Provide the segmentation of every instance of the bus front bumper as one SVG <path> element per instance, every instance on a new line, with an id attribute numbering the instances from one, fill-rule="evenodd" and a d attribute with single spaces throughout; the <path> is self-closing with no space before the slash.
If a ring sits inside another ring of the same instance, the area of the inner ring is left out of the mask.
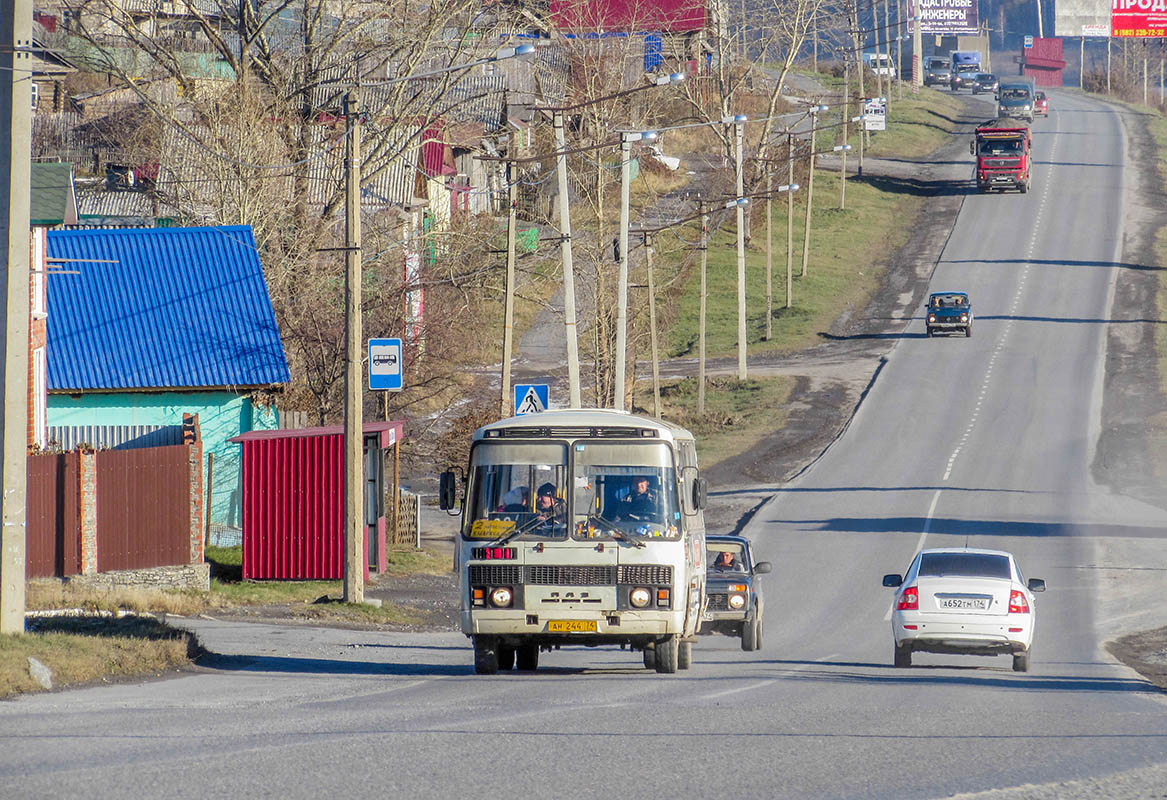
<path id="1" fill-rule="evenodd" d="M 476 610 L 461 611 L 461 628 L 465 635 L 519 636 L 529 641 L 536 640 L 548 644 L 578 643 L 587 644 L 599 641 L 616 643 L 646 636 L 653 637 L 683 632 L 683 614 L 673 611 L 599 611 L 585 615 L 575 614 L 566 611 L 556 614 L 537 614 L 522 610 Z"/>

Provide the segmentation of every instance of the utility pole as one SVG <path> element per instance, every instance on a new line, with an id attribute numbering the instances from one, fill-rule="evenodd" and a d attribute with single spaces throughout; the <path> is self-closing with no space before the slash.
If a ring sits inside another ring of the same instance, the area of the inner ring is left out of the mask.
<path id="1" fill-rule="evenodd" d="M 740 202 L 736 207 L 737 237 L 737 295 L 738 317 L 738 380 L 747 380 L 746 302 L 746 293 L 744 209 Z M 735 162 L 737 198 L 742 198 L 744 194 L 743 157 L 744 122 L 735 120 Z"/>
<path id="2" fill-rule="evenodd" d="M 707 265 L 709 220 L 703 203 L 699 197 L 698 205 L 701 216 L 700 272 L 699 327 L 698 347 L 699 355 L 698 398 L 698 416 L 703 416 L 705 412 L 706 364 L 706 323 L 707 301 Z"/>
<path id="3" fill-rule="evenodd" d="M 345 245 L 346 277 L 346 359 L 344 425 L 345 445 L 345 554 L 344 602 L 360 604 L 364 602 L 364 576 L 367 557 L 364 546 L 365 530 L 364 508 L 362 382 L 362 297 L 361 199 L 360 195 L 361 169 L 359 103 L 358 90 L 352 87 L 345 97 L 346 143 L 345 167 L 346 179 L 346 222 Z"/>
<path id="4" fill-rule="evenodd" d="M 514 159 L 518 141 L 517 133 L 512 130 L 506 170 L 508 188 L 507 199 L 508 214 L 507 225 L 507 242 L 505 288 L 503 345 L 500 402 L 500 417 L 504 419 L 513 415 L 513 401 L 511 397 L 511 367 L 512 355 L 516 257 L 517 165 Z"/>
<path id="5" fill-rule="evenodd" d="M 913 38 L 912 59 L 912 78 L 913 94 L 919 94 L 922 84 L 922 66 L 921 57 L 922 43 L 920 5 L 920 0 L 909 0 L 912 17 L 911 21 Z"/>
<path id="6" fill-rule="evenodd" d="M 844 145 L 848 144 L 849 130 L 849 59 L 844 57 L 844 87 L 842 97 L 842 137 Z M 839 210 L 845 210 L 845 204 L 847 150 L 842 150 L 841 155 L 840 185 Z"/>
<path id="7" fill-rule="evenodd" d="M 769 341 L 772 337 L 772 316 L 773 300 L 772 279 L 773 267 L 772 226 L 772 205 L 773 183 L 772 167 L 768 163 L 766 167 L 766 184 L 767 188 L 766 207 L 766 316 L 764 340 Z"/>
<path id="8" fill-rule="evenodd" d="M 614 358 L 615 362 L 614 409 L 620 411 L 625 410 L 625 391 L 627 344 L 626 326 L 627 322 L 628 246 L 629 227 L 630 183 L 631 178 L 630 167 L 631 140 L 627 133 L 620 132 L 621 189 L 620 227 L 618 244 L 619 248 L 619 260 L 617 294 L 617 325 Z"/>
<path id="9" fill-rule="evenodd" d="M 793 236 L 793 224 L 794 204 L 793 192 L 787 192 L 787 232 L 786 255 L 786 309 L 792 308 L 793 258 L 792 252 Z M 794 184 L 794 159 L 793 130 L 787 129 L 788 156 L 787 160 L 788 166 L 788 184 Z"/>
<path id="10" fill-rule="evenodd" d="M 568 192 L 568 182 L 563 112 L 556 109 L 553 113 L 553 126 L 558 154 L 557 159 L 558 190 L 560 199 L 561 250 L 563 266 L 565 324 L 570 408 L 580 408 L 582 404 L 581 393 L 573 262 L 571 225 Z"/>
<path id="11" fill-rule="evenodd" d="M 6 227 L 6 243 L 4 325 L 3 381 L 4 412 L 0 419 L 3 454 L 0 485 L 0 633 L 24 633 L 26 564 L 27 406 L 28 379 L 31 129 L 32 24 L 33 0 L 13 0 L 0 5 L 0 130 L 8 133 L 8 146 L 3 148 L 3 212 L 0 216 Z"/>
<path id="12" fill-rule="evenodd" d="M 810 132 L 807 185 L 807 195 L 801 270 L 801 277 L 807 277 L 808 268 L 811 228 L 811 222 L 813 199 L 813 180 L 815 159 L 816 133 L 818 121 L 817 113 L 812 113 L 812 124 Z"/>
<path id="13" fill-rule="evenodd" d="M 654 416 L 659 420 L 662 414 L 661 409 L 659 363 L 656 318 L 655 288 L 654 281 L 652 234 L 646 232 L 644 236 L 644 243 L 646 250 L 647 282 L 647 289 L 649 296 L 649 314 L 654 406 Z"/>
<path id="14" fill-rule="evenodd" d="M 897 53 L 896 68 L 897 100 L 903 100 L 902 59 L 902 44 L 904 36 L 903 27 L 903 0 L 897 0 L 897 23 L 896 27 L 897 33 Z"/>

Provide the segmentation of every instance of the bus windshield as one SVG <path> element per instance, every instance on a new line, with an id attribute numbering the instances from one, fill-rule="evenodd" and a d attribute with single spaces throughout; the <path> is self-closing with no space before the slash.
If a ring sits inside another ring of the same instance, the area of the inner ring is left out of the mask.
<path id="1" fill-rule="evenodd" d="M 464 537 L 478 539 L 494 539 L 524 537 L 565 539 L 567 535 L 567 520 L 565 499 L 566 446 L 562 444 L 536 444 L 484 443 L 474 448 L 471 460 Z"/>
<path id="2" fill-rule="evenodd" d="M 664 442 L 647 441 L 642 443 L 578 442 L 574 444 L 572 478 L 574 490 L 572 536 L 583 539 L 614 538 L 637 542 L 658 539 L 677 540 L 680 536 L 680 513 L 677 501 L 677 487 L 671 450 Z"/>

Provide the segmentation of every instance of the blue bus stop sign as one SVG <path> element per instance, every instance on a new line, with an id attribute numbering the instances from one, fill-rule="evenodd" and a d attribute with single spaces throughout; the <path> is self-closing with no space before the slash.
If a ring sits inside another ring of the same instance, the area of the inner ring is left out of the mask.
<path id="1" fill-rule="evenodd" d="M 402 341 L 399 337 L 391 339 L 368 339 L 368 373 L 370 390 L 400 391 L 403 387 L 402 374 Z"/>

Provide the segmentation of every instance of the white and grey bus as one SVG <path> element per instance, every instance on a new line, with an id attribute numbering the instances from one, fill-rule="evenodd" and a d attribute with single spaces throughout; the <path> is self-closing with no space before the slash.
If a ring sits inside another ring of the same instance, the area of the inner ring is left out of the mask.
<path id="1" fill-rule="evenodd" d="M 507 419 L 482 427 L 474 433 L 462 505 L 462 523 L 457 558 L 461 579 L 461 628 L 473 641 L 476 672 L 489 675 L 501 669 L 537 669 L 540 653 L 574 645 L 593 646 L 612 645 L 643 651 L 644 665 L 664 674 L 687 668 L 705 604 L 704 504 L 707 486 L 698 471 L 694 438 L 688 431 L 667 423 L 611 410 L 557 410 Z M 455 508 L 458 477 L 450 470 L 441 476 L 441 507 Z"/>

